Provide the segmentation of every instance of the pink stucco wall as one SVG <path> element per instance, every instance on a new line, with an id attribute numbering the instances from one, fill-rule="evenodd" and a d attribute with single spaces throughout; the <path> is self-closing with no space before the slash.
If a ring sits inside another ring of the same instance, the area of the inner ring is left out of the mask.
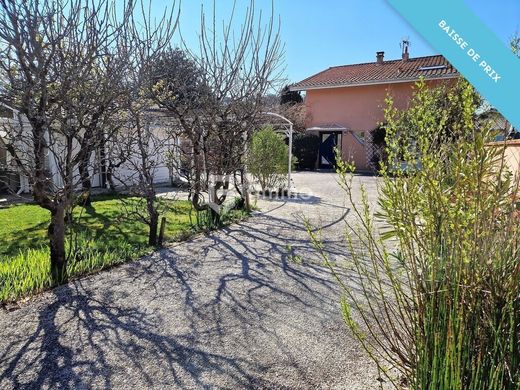
<path id="1" fill-rule="evenodd" d="M 511 140 L 504 142 L 493 142 L 487 145 L 491 147 L 499 148 L 500 153 L 503 153 L 504 162 L 507 169 L 511 171 L 517 179 L 520 175 L 520 140 Z M 498 162 L 501 163 L 501 161 Z"/>
<path id="2" fill-rule="evenodd" d="M 356 140 L 351 131 L 359 133 L 365 132 L 365 139 L 370 131 L 375 129 L 384 119 L 385 98 L 389 94 L 393 95 L 396 108 L 405 109 L 413 93 L 414 82 L 337 88 L 307 90 L 305 99 L 308 115 L 307 128 L 327 124 L 338 124 L 350 130 L 342 136 L 342 153 L 344 159 L 353 159 L 358 170 L 368 170 L 367 151 L 367 142 L 364 146 Z M 437 82 L 429 82 L 432 84 Z"/>

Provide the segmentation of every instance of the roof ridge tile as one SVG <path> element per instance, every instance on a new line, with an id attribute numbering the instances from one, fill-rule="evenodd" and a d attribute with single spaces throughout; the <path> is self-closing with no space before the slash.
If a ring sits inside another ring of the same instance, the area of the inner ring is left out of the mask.
<path id="1" fill-rule="evenodd" d="M 385 61 L 382 65 L 375 62 L 333 66 L 328 68 L 292 85 L 291 89 L 296 90 L 303 90 L 317 88 L 328 88 L 332 87 L 357 85 L 365 83 L 378 84 L 417 80 L 422 76 L 426 78 L 454 78 L 459 76 L 458 72 L 447 60 L 443 55 L 434 55 L 410 58 L 406 62 L 400 59 Z M 420 69 L 424 67 L 432 66 L 433 62 L 437 65 L 446 65 L 446 68 L 428 69 Z"/>

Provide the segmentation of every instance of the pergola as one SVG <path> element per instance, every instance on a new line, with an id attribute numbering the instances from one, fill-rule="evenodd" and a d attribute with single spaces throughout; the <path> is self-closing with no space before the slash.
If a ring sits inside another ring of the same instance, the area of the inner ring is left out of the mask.
<path id="1" fill-rule="evenodd" d="M 279 114 L 272 112 L 262 112 L 262 114 L 269 116 L 275 117 L 283 121 L 282 125 L 284 129 L 275 129 L 275 131 L 283 133 L 288 139 L 288 170 L 287 196 L 290 197 L 291 195 L 291 183 L 292 161 L 292 152 L 293 130 L 293 124 L 290 120 L 283 116 Z"/>

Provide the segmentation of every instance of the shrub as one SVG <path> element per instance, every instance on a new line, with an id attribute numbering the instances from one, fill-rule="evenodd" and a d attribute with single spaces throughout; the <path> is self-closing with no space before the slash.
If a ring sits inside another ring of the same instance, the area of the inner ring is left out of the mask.
<path id="1" fill-rule="evenodd" d="M 308 169 L 310 170 L 314 170 L 316 166 L 317 157 L 320 143 L 320 139 L 317 135 L 309 133 L 299 133 L 294 136 L 293 145 L 293 150 L 298 162 L 297 165 L 297 169 L 302 170 Z"/>
<path id="2" fill-rule="evenodd" d="M 286 185 L 288 170 L 288 148 L 281 135 L 277 134 L 271 127 L 265 127 L 254 134 L 251 143 L 247 158 L 247 164 L 249 172 L 260 185 L 263 191 L 274 190 Z"/>
<path id="3" fill-rule="evenodd" d="M 386 130 L 383 124 L 382 126 L 379 126 L 375 129 L 371 131 L 371 135 L 372 141 L 373 144 L 379 147 L 383 147 L 386 146 Z"/>
<path id="4" fill-rule="evenodd" d="M 474 118 L 475 106 L 474 89 L 462 80 L 453 90 L 426 89 L 422 81 L 418 86 L 408 110 L 401 113 L 395 109 L 390 98 L 385 112 L 389 162 L 400 157 L 409 165 L 422 167 L 412 172 L 398 168 L 389 177 L 388 166 L 383 165 L 379 204 L 375 210 L 364 191 L 362 205 L 351 204 L 359 223 L 349 223 L 347 239 L 356 276 L 347 283 L 328 259 L 314 232 L 312 238 L 341 284 L 345 296 L 342 301 L 343 314 L 347 324 L 383 374 L 397 387 L 404 386 L 415 389 L 520 389 L 520 239 L 517 205 L 518 183 L 502 166 L 503 149 L 485 146 L 494 136 L 490 130 L 478 127 Z M 353 181 L 346 164 L 338 160 L 340 183 L 353 203 Z"/>

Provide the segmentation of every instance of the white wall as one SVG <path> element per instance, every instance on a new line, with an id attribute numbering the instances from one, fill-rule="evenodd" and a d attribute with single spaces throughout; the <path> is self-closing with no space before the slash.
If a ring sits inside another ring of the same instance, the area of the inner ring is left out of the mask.
<path id="1" fill-rule="evenodd" d="M 170 183 L 170 174 L 164 158 L 164 153 L 169 150 L 171 145 L 166 140 L 166 133 L 163 125 L 160 124 L 160 120 L 155 124 L 151 126 L 154 132 L 154 140 L 155 146 L 150 144 L 150 150 L 157 151 L 154 158 L 156 165 L 154 172 L 154 183 Z M 101 187 L 102 183 L 101 166 L 100 157 L 98 153 L 93 153 L 89 168 L 93 187 Z M 59 169 L 58 159 L 51 152 L 47 152 L 47 158 L 46 165 L 52 176 L 52 181 L 57 188 L 63 185 Z M 22 124 L 23 132 L 31 132 L 31 127 L 27 119 L 22 114 L 19 119 L 12 120 L 5 118 L 0 118 L 0 136 L 6 136 L 5 131 L 2 130 L 2 126 L 10 125 L 13 126 L 20 126 L 20 121 Z M 131 163 L 127 163 L 117 169 L 114 176 L 118 177 L 122 180 L 126 180 L 129 185 L 136 181 L 136 173 Z M 31 191 L 28 178 L 20 174 L 21 191 L 26 193 Z M 79 174 L 77 168 L 73 173 L 78 186 L 80 185 Z M 30 159 L 32 155 L 26 147 L 19 146 L 27 153 L 25 158 Z M 8 152 L 8 164 L 11 159 Z M 18 112 L 14 110 L 16 119 Z M 107 150 L 107 157 L 109 153 Z"/>

